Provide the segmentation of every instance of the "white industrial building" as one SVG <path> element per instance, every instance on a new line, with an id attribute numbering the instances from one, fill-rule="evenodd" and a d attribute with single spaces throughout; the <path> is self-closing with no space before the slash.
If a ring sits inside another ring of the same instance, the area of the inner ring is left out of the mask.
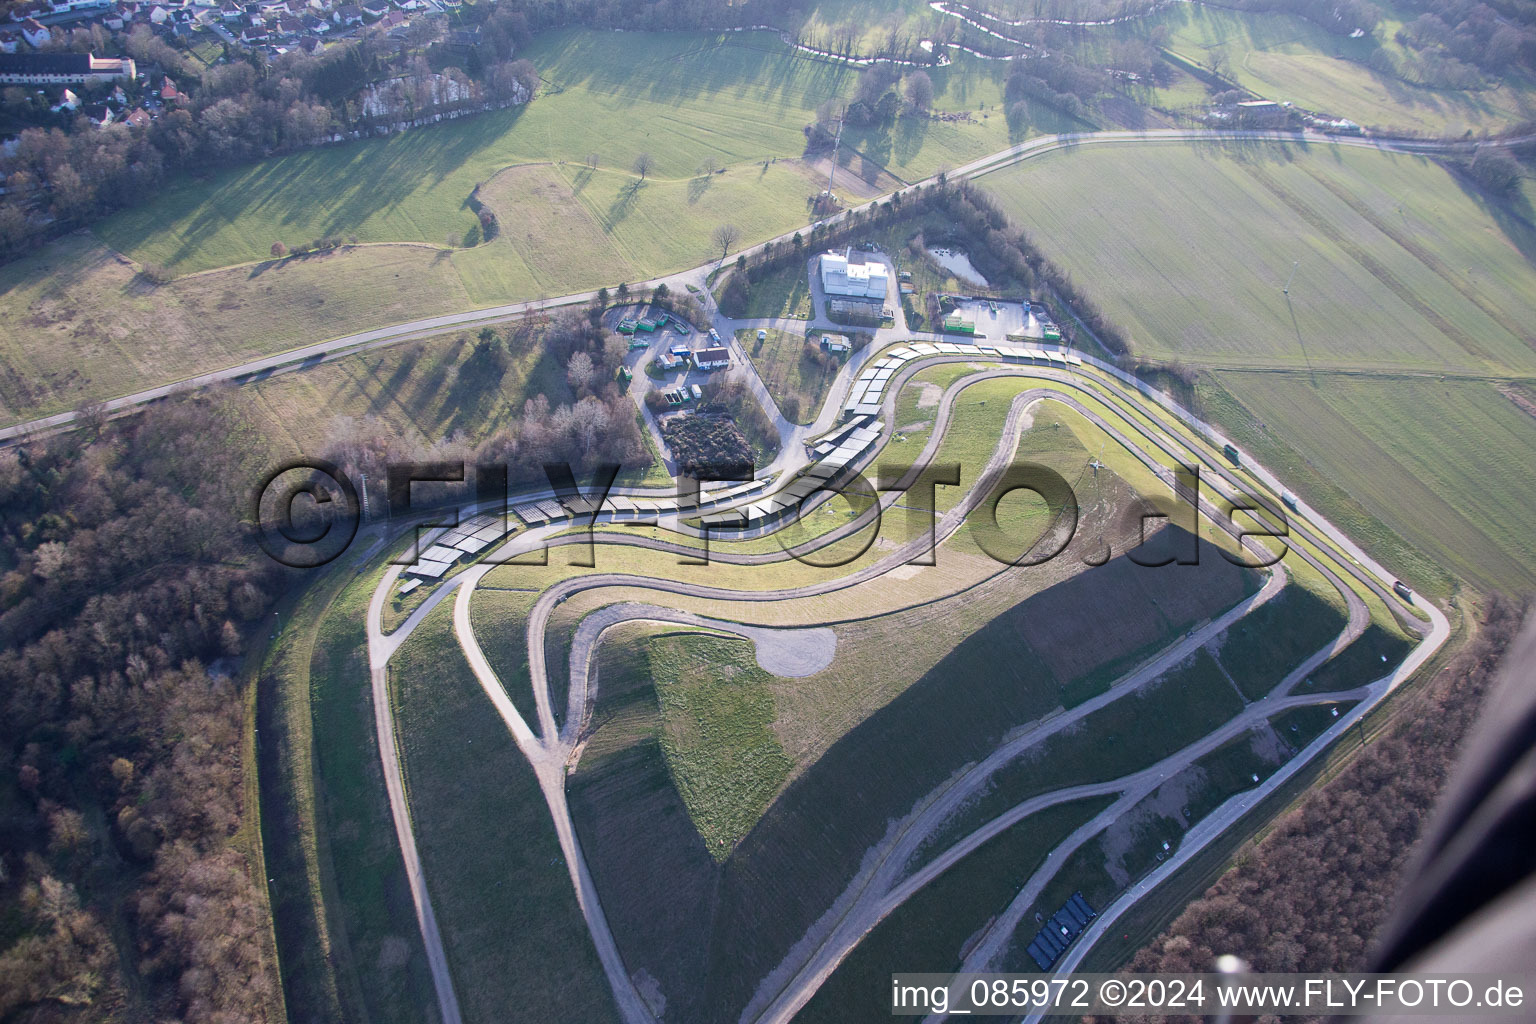
<path id="1" fill-rule="evenodd" d="M 820 270 L 823 289 L 827 294 L 881 300 L 885 300 L 888 289 L 888 270 L 884 264 L 875 260 L 865 260 L 851 249 L 847 249 L 841 254 L 829 252 L 820 256 Z"/>

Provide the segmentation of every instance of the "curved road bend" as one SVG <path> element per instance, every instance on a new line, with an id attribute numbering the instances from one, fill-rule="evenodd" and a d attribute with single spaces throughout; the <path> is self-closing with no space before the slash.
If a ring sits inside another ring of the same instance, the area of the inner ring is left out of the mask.
<path id="1" fill-rule="evenodd" d="M 563 776 L 566 751 L 560 755 L 557 776 L 547 768 L 540 772 L 541 784 L 547 777 L 549 783 L 554 785 L 545 788 L 558 824 L 562 825 L 562 843 L 567 845 L 568 859 L 578 891 L 585 897 L 583 902 L 590 906 L 599 928 L 594 932 L 594 941 L 600 947 L 607 947 L 608 955 L 603 957 L 611 981 L 620 981 L 615 988 L 616 996 L 626 1005 L 626 1018 L 636 1020 L 646 1020 L 650 1015 L 637 995 L 630 999 L 624 997 L 625 988 L 632 994 L 633 988 L 622 968 L 622 962 L 612 941 L 611 933 L 607 933 L 606 924 L 601 922 L 601 910 L 596 901 L 596 894 L 592 886 L 573 833 L 570 829 L 568 812 L 565 808 L 563 788 Z M 566 582 L 574 585 L 567 592 L 571 592 L 593 586 L 632 585 L 665 592 L 687 593 L 689 585 L 673 584 L 658 586 L 662 581 L 643 578 L 615 576 L 604 578 L 589 577 Z M 535 651 L 539 661 L 539 672 L 536 676 L 535 695 L 540 707 L 540 721 L 545 736 L 557 737 L 554 727 L 552 714 L 549 710 L 549 698 L 547 676 L 544 672 L 542 643 L 531 643 L 530 648 L 531 662 Z M 807 596 L 824 588 L 854 585 L 864 579 L 872 578 L 910 559 L 917 551 L 898 550 L 880 562 L 860 572 L 860 579 L 848 578 L 803 589 L 803 596 Z M 1009 425 L 1005 432 L 1010 443 L 1005 446 L 1000 445 L 988 467 L 993 469 L 1009 460 L 1013 449 L 1017 442 L 1017 413 L 1034 398 L 1045 397 L 1062 400 L 1055 392 L 1048 391 L 1046 395 L 1021 394 L 1010 410 Z M 979 496 L 981 489 L 978 485 L 970 495 L 946 515 L 944 524 L 946 536 L 955 529 L 967 510 Z M 388 636 L 389 652 L 393 651 L 430 607 L 424 606 L 404 625 Z M 430 916 L 430 902 L 418 896 L 424 934 L 430 931 L 437 942 L 428 944 L 435 946 L 441 961 L 441 940 L 436 935 L 435 921 L 428 927 Z M 728 592 L 719 595 L 700 593 L 694 596 L 730 596 L 733 600 L 751 600 L 782 599 L 792 595 L 782 593 L 769 597 L 760 592 Z M 484 661 L 482 653 L 478 660 L 477 674 L 495 702 L 495 693 L 501 690 L 500 683 L 495 680 L 493 673 L 481 677 L 481 672 L 488 672 L 489 666 Z M 461 622 L 467 626 L 467 610 L 472 587 L 461 590 L 458 607 L 466 610 L 463 620 L 456 613 L 456 631 L 460 631 L 461 642 L 467 633 L 472 640 L 472 630 L 461 629 Z M 476 582 L 491 566 L 483 566 L 465 573 L 446 584 L 443 593 L 465 580 Z M 540 598 L 539 605 L 544 605 L 539 628 L 541 629 L 556 601 L 556 595 L 548 592 Z M 371 605 L 369 626 L 371 654 L 374 645 L 377 621 L 376 609 Z M 393 804 L 404 802 L 403 787 L 392 787 L 391 798 Z M 403 815 L 397 812 L 397 830 L 401 829 L 403 821 L 404 832 L 409 832 L 409 821 L 408 812 Z M 1160 447 L 1162 441 L 1141 425 L 1136 424 L 1144 437 Z M 503 714 L 515 736 L 520 732 L 516 724 L 521 721 L 520 716 L 510 717 Z M 534 751 L 540 763 L 555 767 L 551 762 L 553 758 L 548 755 L 555 752 L 551 750 L 546 754 Z M 585 708 L 574 708 L 567 721 L 580 721 L 585 712 Z M 382 595 L 387 593 L 388 585 L 382 585 L 375 597 L 375 606 L 382 609 Z M 532 740 L 531 733 L 524 724 L 521 731 L 520 747 Z M 1105 432 L 1113 432 L 1097 416 L 1084 410 Z M 1010 372 L 1015 374 L 1035 373 L 1039 371 L 1019 367 Z M 447 979 L 446 966 L 441 974 L 434 968 L 434 979 Z M 959 389 L 953 386 L 945 397 L 951 400 Z M 534 530 L 522 536 L 521 540 L 525 543 L 532 539 Z M 451 1002 L 451 982 L 449 982 L 449 995 L 446 1001 L 440 991 L 440 1002 Z M 1128 446 L 1145 460 L 1150 458 L 1133 446 Z M 987 375 L 1006 375 L 1010 370 L 994 371 Z M 417 876 L 413 881 L 413 895 L 419 878 L 419 864 L 418 860 Z M 398 570 L 394 570 L 389 577 L 389 585 L 398 574 Z M 386 692 L 380 704 L 384 707 L 388 706 Z M 536 743 L 541 748 L 548 749 L 547 744 L 541 740 Z M 432 605 L 441 599 L 440 595 L 434 595 Z M 555 742 L 562 748 L 565 744 L 558 737 Z M 393 749 L 392 728 L 390 734 L 390 749 Z M 605 538 L 603 542 L 613 542 L 617 538 Z M 785 557 L 769 553 L 768 558 Z M 398 762 L 392 767 L 398 775 Z M 974 357 L 960 356 L 951 358 L 965 359 Z M 1068 399 L 1068 404 L 1077 405 L 1075 401 Z M 917 545 L 926 544 L 924 540 L 918 540 Z M 964 383 L 974 382 L 969 378 L 965 378 Z M 530 620 L 530 632 L 532 636 L 533 624 Z M 648 544 L 644 546 L 664 546 L 666 545 Z M 701 591 L 713 588 L 697 588 Z M 466 652 L 472 649 L 466 644 Z M 414 841 L 411 845 L 414 853 Z M 535 611 L 540 611 L 537 604 Z"/>

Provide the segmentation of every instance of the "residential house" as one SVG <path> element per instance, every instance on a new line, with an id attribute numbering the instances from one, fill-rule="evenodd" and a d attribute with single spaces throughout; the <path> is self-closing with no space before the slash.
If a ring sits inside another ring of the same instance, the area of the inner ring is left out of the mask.
<path id="1" fill-rule="evenodd" d="M 287 17 L 280 17 L 277 22 L 277 31 L 280 36 L 287 38 L 298 36 L 303 30 L 303 26 L 299 18 L 291 16 Z"/>
<path id="2" fill-rule="evenodd" d="M 362 8 L 355 4 L 347 4 L 337 8 L 331 19 L 339 26 L 348 27 L 362 23 L 364 19 L 364 13 Z"/>
<path id="3" fill-rule="evenodd" d="M 141 129 L 147 127 L 151 121 L 149 114 L 142 108 L 137 108 L 123 119 L 123 123 L 127 124 L 130 128 Z"/>
<path id="4" fill-rule="evenodd" d="M 78 96 L 70 88 L 65 88 L 59 103 L 50 108 L 55 112 L 61 112 L 66 110 L 72 112 L 76 110 L 81 106 L 81 102 Z"/>
<path id="5" fill-rule="evenodd" d="M 712 370 L 724 368 L 730 365 L 730 357 L 729 350 L 724 347 L 703 348 L 691 354 L 696 367 L 701 370 Z"/>
<path id="6" fill-rule="evenodd" d="M 150 23 L 156 26 L 163 26 L 171 17 L 171 13 L 166 8 L 159 5 L 155 5 L 148 11 L 148 19 Z"/>
<path id="7" fill-rule="evenodd" d="M 167 76 L 163 80 L 159 95 L 162 100 L 168 103 L 179 102 L 186 99 L 185 95 L 180 92 L 173 80 Z"/>
<path id="8" fill-rule="evenodd" d="M 330 31 L 330 24 L 315 15 L 306 13 L 299 18 L 300 22 L 305 31 L 316 35 L 328 32 Z"/>
<path id="9" fill-rule="evenodd" d="M 365 0 L 360 6 L 363 12 L 368 16 L 375 19 L 382 18 L 391 11 L 389 0 Z"/>
<path id="10" fill-rule="evenodd" d="M 40 23 L 34 18 L 29 18 L 22 22 L 21 29 L 22 36 L 28 44 L 34 48 L 40 48 L 52 40 L 52 34 L 48 27 Z"/>

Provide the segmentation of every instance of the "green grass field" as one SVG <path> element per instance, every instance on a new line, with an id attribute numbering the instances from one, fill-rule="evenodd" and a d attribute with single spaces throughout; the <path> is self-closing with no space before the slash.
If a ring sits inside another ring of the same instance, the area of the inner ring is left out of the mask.
<path id="1" fill-rule="evenodd" d="M 1336 597 L 1331 601 L 1302 586 L 1293 583 L 1227 630 L 1213 647 L 1216 659 L 1249 701 L 1261 699 L 1300 663 L 1336 638 L 1348 621 Z"/>
<path id="2" fill-rule="evenodd" d="M 287 261 L 279 265 L 187 277 L 159 287 L 145 283 L 130 264 L 84 234 L 74 234 L 49 246 L 40 254 L 0 267 L 0 312 L 7 327 L 0 334 L 0 415 L 12 422 L 143 389 L 358 330 L 473 306 L 448 261 L 435 261 L 427 250 L 409 247 L 368 247 Z"/>
<path id="3" fill-rule="evenodd" d="M 466 1021 L 505 1021 L 508 1006 L 537 1017 L 603 1021 L 618 1017 L 575 897 L 548 812 L 532 771 L 481 690 L 452 634 L 452 607 L 447 602 L 428 616 L 401 648 L 391 666 L 391 685 L 407 791 L 422 861 Z"/>
<path id="4" fill-rule="evenodd" d="M 1240 405 L 1237 415 L 1248 419 L 1259 457 L 1310 500 L 1327 499 L 1333 487 L 1344 489 L 1361 515 L 1338 522 L 1355 539 L 1380 550 L 1413 587 L 1445 592 L 1440 574 L 1447 570 L 1479 587 L 1521 592 L 1536 584 L 1536 557 L 1528 541 L 1536 529 L 1536 483 L 1516 467 L 1527 466 L 1536 447 L 1536 419 L 1488 382 L 1425 377 L 1321 376 L 1221 371 L 1215 379 Z"/>
<path id="5" fill-rule="evenodd" d="M 747 353 L 781 411 L 790 421 L 804 424 L 814 421 L 821 409 L 827 391 L 836 375 L 838 364 L 821 365 L 806 356 L 807 336 L 767 327 L 765 340 L 759 343 L 755 329 L 743 329 L 736 332 L 738 341 Z"/>
<path id="6" fill-rule="evenodd" d="M 808 268 L 804 265 L 794 262 L 789 266 L 770 274 L 762 275 L 750 286 L 746 303 L 739 307 L 731 306 L 722 307 L 722 312 L 729 316 L 740 319 L 756 319 L 779 318 L 810 320 L 813 316 L 813 302 L 808 283 Z M 718 302 L 724 290 L 723 284 L 729 276 L 722 276 L 717 280 L 714 292 Z"/>
<path id="7" fill-rule="evenodd" d="M 819 104 L 851 88 L 855 70 L 795 53 L 770 34 L 616 33 L 574 30 L 542 34 L 521 55 L 535 63 L 545 84 L 529 105 L 373 140 L 318 149 L 181 183 L 157 200 L 101 224 L 98 233 L 116 249 L 181 272 L 263 259 L 274 240 L 291 244 L 333 234 L 364 240 L 459 244 L 478 227 L 467 201 L 477 185 L 518 164 L 554 164 L 554 172 L 523 172 L 568 184 L 589 153 L 599 155 L 598 179 L 627 178 L 638 153 L 653 157 L 652 185 L 675 194 L 665 224 L 634 224 L 632 243 L 645 231 L 643 254 L 676 252 L 676 234 L 707 240 L 710 192 L 750 239 L 803 222 L 812 183 L 782 163 L 804 149 L 802 130 Z M 891 134 L 848 140 L 900 176 L 921 178 L 944 164 L 1007 146 L 1009 130 L 1000 117 L 971 124 L 903 120 Z M 938 109 L 969 108 L 1000 97 L 1003 69 L 964 60 L 934 76 Z M 588 265 L 616 255 L 598 236 L 541 236 L 525 261 L 557 277 L 562 259 Z M 497 209 L 507 236 L 548 214 L 535 203 L 519 201 Z M 763 162 L 776 159 L 768 172 L 796 180 L 793 203 L 758 180 Z M 614 218 L 617 189 L 600 189 L 592 214 L 601 228 Z M 732 169 L 700 189 L 694 175 L 707 159 Z M 654 273 L 672 266 L 661 258 L 636 269 Z"/>
<path id="8" fill-rule="evenodd" d="M 1084 783 L 1109 780 L 1146 767 L 1200 738 L 1241 711 L 1244 703 L 1207 652 L 1201 651 L 1134 694 L 1118 699 L 1086 716 L 1078 727 L 1051 737 L 1031 752 L 997 770 L 984 794 L 947 821 L 923 848 L 934 854 L 1026 799 L 1051 790 Z"/>
<path id="9" fill-rule="evenodd" d="M 367 672 L 363 613 L 377 574 L 354 576 L 355 565 L 344 563 L 312 587 L 285 616 L 289 624 L 262 670 L 259 705 L 263 766 L 261 800 L 275 929 L 282 951 L 283 988 L 290 1004 L 311 1006 L 327 1014 L 387 1023 L 413 1020 L 404 1008 L 433 1001 L 432 985 L 380 774 Z"/>
<path id="10" fill-rule="evenodd" d="M 661 747 L 689 814 L 713 856 L 722 861 L 755 824 L 789 774 L 792 763 L 773 732 L 774 704 L 769 675 L 755 664 L 752 643 L 742 639 L 694 635 L 655 639 L 648 648 L 649 663 L 661 711 Z"/>
<path id="11" fill-rule="evenodd" d="M 1446 90 L 1423 87 L 1366 64 L 1379 49 L 1394 61 L 1406 55 L 1393 37 L 1402 24 L 1389 11 L 1372 35 L 1354 39 L 1334 34 L 1298 16 L 1275 13 L 1239 12 L 1203 5 L 1179 4 L 1121 31 L 1131 35 L 1159 25 L 1167 31 L 1167 49 L 1207 68 L 1216 63 L 1239 85 L 1269 99 L 1284 101 L 1370 126 L 1459 135 L 1470 129 L 1496 131 L 1531 118 L 1536 109 L 1529 82 L 1520 80 L 1482 90 Z"/>
<path id="12" fill-rule="evenodd" d="M 377 419 L 405 437 L 417 437 L 429 443 L 458 435 L 471 445 L 516 422 L 526 399 L 542 393 L 555 405 L 571 401 L 563 367 L 538 343 L 514 348 L 504 367 L 493 359 L 476 355 L 473 333 L 455 332 L 442 336 L 344 357 L 299 372 L 279 374 L 245 388 L 272 436 L 289 438 L 297 451 L 315 452 L 343 426 L 336 418 Z"/>
<path id="13" fill-rule="evenodd" d="M 795 1020 L 799 1024 L 865 1021 L 874 1022 L 888 1020 L 890 974 L 902 970 L 944 971 L 959 969 L 959 953 L 969 937 L 1005 907 L 1053 847 L 1110 802 L 1108 797 L 1062 804 L 1026 818 L 983 845 L 899 907 L 867 934 L 817 991 Z"/>
<path id="14" fill-rule="evenodd" d="M 1124 330 L 1138 354 L 1193 363 L 1292 368 L 1387 368 L 1460 373 L 1531 373 L 1536 364 L 1526 325 L 1536 318 L 1536 233 L 1525 209 L 1497 206 L 1464 190 L 1458 179 L 1429 160 L 1328 146 L 1235 148 L 1150 145 L 1057 153 L 981 179 L 1049 255 L 1089 287 L 1110 319 Z M 1298 264 L 1289 296 L 1281 293 L 1294 262 Z"/>

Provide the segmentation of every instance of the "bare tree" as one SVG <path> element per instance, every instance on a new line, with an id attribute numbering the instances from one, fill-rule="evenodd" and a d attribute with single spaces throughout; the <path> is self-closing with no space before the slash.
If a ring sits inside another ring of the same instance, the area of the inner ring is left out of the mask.
<path id="1" fill-rule="evenodd" d="M 928 74 L 924 71 L 918 71 L 908 76 L 906 87 L 906 97 L 911 106 L 919 112 L 926 112 L 932 103 L 933 95 L 933 84 Z"/>
<path id="2" fill-rule="evenodd" d="M 636 156 L 633 165 L 633 169 L 640 177 L 643 182 L 653 168 L 653 157 L 647 152 L 642 152 Z"/>
<path id="3" fill-rule="evenodd" d="M 740 230 L 733 224 L 725 223 L 715 227 L 712 236 L 714 243 L 721 248 L 721 259 L 723 260 L 733 246 L 740 240 Z"/>
<path id="4" fill-rule="evenodd" d="M 711 175 L 716 173 L 719 169 L 718 162 L 713 158 L 707 158 L 698 168 L 697 173 L 701 175 Z"/>
<path id="5" fill-rule="evenodd" d="M 594 375 L 594 366 L 591 358 L 585 351 L 580 351 L 572 355 L 567 367 L 567 380 L 573 391 L 579 394 L 590 386 Z"/>
<path id="6" fill-rule="evenodd" d="M 585 158 L 585 162 L 588 167 L 594 170 L 598 168 L 600 158 L 598 153 L 589 153 Z"/>

